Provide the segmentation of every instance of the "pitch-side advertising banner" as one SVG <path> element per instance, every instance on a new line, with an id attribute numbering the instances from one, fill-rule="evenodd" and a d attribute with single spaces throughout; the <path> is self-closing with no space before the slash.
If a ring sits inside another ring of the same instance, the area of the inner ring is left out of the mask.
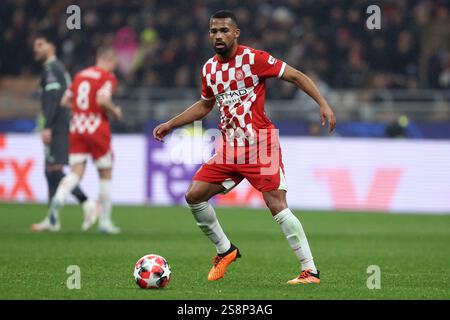
<path id="1" fill-rule="evenodd" d="M 47 202 L 47 185 L 44 172 L 44 149 L 38 134 L 7 134 L 0 136 L 0 200 L 5 201 L 30 202 Z M 118 135 L 113 137 L 114 162 L 112 192 L 113 199 L 117 203 L 145 203 L 145 193 L 146 169 L 145 165 L 146 151 L 146 138 L 141 135 Z M 98 178 L 96 168 L 89 162 L 81 186 L 88 196 L 96 200 L 98 193 Z M 71 195 L 68 202 L 74 203 L 74 199 Z"/>
<path id="2" fill-rule="evenodd" d="M 356 210 L 366 210 L 396 212 L 421 212 L 450 213 L 450 142 L 417 140 L 402 140 L 282 137 L 281 142 L 287 187 L 288 203 L 293 209 Z M 166 139 L 165 144 L 140 135 L 114 135 L 113 140 L 115 163 L 113 174 L 113 198 L 115 203 L 162 205 L 184 204 L 184 194 L 194 174 L 202 162 L 211 156 L 211 146 L 204 143 L 204 138 L 198 137 L 181 143 L 175 139 Z M 0 201 L 47 202 L 47 186 L 44 174 L 44 150 L 38 135 L 0 134 Z M 216 197 L 213 201 L 218 205 L 232 205 L 250 207 L 264 207 L 264 203 L 259 193 L 245 181 L 227 194 Z M 91 197 L 96 198 L 98 193 L 98 182 L 96 170 L 90 162 L 81 186 Z"/>
<path id="3" fill-rule="evenodd" d="M 290 207 L 298 209 L 360 210 L 399 212 L 423 212 L 450 213 L 450 142 L 414 140 L 316 138 L 282 137 L 281 142 L 286 181 L 288 188 L 287 198 Z M 176 204 L 184 204 L 184 194 L 192 177 L 203 161 L 209 158 L 209 145 L 202 150 L 202 137 L 196 139 L 179 141 L 170 138 L 163 144 L 152 139 L 148 140 L 148 167 L 147 198 L 149 203 L 165 205 Z M 215 197 L 213 201 L 219 205 L 228 205 L 260 207 L 265 206 L 260 193 L 253 188 L 245 180 L 228 194 Z"/>

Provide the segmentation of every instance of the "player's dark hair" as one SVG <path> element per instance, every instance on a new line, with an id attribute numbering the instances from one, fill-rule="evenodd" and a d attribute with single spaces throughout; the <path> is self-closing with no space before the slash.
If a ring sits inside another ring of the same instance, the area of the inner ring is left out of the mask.
<path id="1" fill-rule="evenodd" d="M 40 30 L 42 31 L 38 31 L 34 38 L 35 40 L 38 39 L 43 39 L 47 42 L 52 44 L 56 47 L 58 43 L 57 38 L 52 32 L 44 30 Z"/>
<path id="2" fill-rule="evenodd" d="M 235 15 L 232 11 L 226 10 L 220 10 L 216 12 L 211 16 L 210 21 L 213 19 L 221 19 L 230 18 L 236 26 L 238 26 L 237 19 Z"/>

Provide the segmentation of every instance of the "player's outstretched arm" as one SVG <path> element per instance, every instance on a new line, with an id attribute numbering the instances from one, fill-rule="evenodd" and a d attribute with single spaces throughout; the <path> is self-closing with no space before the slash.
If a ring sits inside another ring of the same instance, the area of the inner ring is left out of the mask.
<path id="1" fill-rule="evenodd" d="M 185 111 L 166 122 L 158 125 L 153 131 L 153 135 L 156 140 L 163 142 L 163 138 L 168 134 L 174 129 L 204 118 L 212 109 L 215 103 L 215 100 L 207 100 L 201 99 L 195 103 L 185 110 Z"/>
<path id="2" fill-rule="evenodd" d="M 322 125 L 325 125 L 326 120 L 328 120 L 329 126 L 329 134 L 333 131 L 336 125 L 336 120 L 333 112 L 331 108 L 326 100 L 321 94 L 319 90 L 313 81 L 306 75 L 300 71 L 293 68 L 287 64 L 281 79 L 292 83 L 302 90 L 306 93 L 317 102 L 320 108 L 320 118 Z"/>

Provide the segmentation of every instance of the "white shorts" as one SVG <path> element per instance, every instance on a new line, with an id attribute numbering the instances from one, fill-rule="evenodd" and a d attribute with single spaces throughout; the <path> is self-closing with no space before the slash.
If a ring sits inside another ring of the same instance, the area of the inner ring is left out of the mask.
<path id="1" fill-rule="evenodd" d="M 108 169 L 112 168 L 113 162 L 113 155 L 111 151 L 110 151 L 93 162 L 95 163 L 93 164 L 95 165 L 97 169 Z M 70 166 L 85 162 L 86 162 L 89 157 L 89 154 L 85 153 L 72 153 L 70 154 L 69 155 L 69 164 Z"/>

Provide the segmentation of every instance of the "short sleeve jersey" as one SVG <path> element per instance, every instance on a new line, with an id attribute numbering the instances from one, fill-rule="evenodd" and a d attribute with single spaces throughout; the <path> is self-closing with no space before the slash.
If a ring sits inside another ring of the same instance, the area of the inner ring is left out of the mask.
<path id="1" fill-rule="evenodd" d="M 86 134 L 92 134 L 97 133 L 102 134 L 106 133 L 110 134 L 110 129 L 108 117 L 106 110 L 97 103 L 97 95 L 112 96 L 117 85 L 117 80 L 114 74 L 98 67 L 93 66 L 85 69 L 76 74 L 70 89 L 72 95 L 73 109 L 73 114 L 71 122 L 71 133 Z"/>
<path id="2" fill-rule="evenodd" d="M 225 61 L 219 61 L 217 55 L 211 58 L 202 67 L 202 89 L 201 98 L 207 100 L 215 99 L 220 111 L 220 122 L 219 127 L 229 143 L 236 146 L 243 146 L 254 143 L 259 130 L 276 128 L 267 117 L 264 110 L 265 96 L 265 79 L 273 77 L 282 77 L 286 64 L 282 61 L 276 59 L 266 52 L 245 46 L 239 45 L 234 56 Z"/>

